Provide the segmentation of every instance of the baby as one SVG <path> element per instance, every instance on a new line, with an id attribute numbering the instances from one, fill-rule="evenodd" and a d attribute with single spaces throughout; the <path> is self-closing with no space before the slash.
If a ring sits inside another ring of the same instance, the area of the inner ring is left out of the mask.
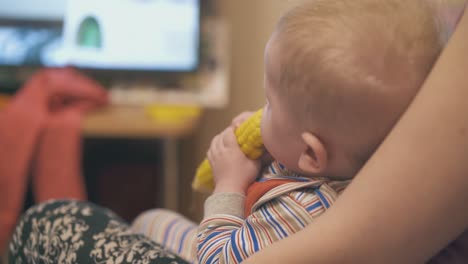
<path id="1" fill-rule="evenodd" d="M 284 15 L 280 20 L 266 47 L 265 54 L 265 90 L 266 100 L 261 125 L 261 132 L 265 147 L 275 161 L 258 177 L 261 162 L 246 158 L 238 146 L 231 126 L 213 139 L 208 154 L 216 185 L 214 192 L 205 202 L 205 216 L 199 227 L 191 226 L 176 215 L 160 211 L 149 217 L 156 227 L 155 218 L 164 219 L 172 223 L 164 225 L 164 241 L 156 240 L 183 255 L 189 260 L 204 263 L 238 263 L 265 247 L 302 229 L 330 207 L 344 188 L 377 148 L 410 103 L 425 79 L 442 49 L 444 42 L 434 9 L 425 0 L 312 0 L 302 2 Z M 191 247 L 193 235 L 197 231 L 196 250 Z"/>

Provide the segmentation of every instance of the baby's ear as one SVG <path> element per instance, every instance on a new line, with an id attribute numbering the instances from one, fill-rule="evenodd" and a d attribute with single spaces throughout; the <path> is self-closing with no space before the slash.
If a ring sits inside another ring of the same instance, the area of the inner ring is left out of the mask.
<path id="1" fill-rule="evenodd" d="M 318 174 L 323 172 L 326 170 L 328 163 L 328 157 L 326 149 L 324 145 L 320 139 L 316 136 L 309 132 L 304 132 L 302 135 L 303 142 L 305 143 L 306 147 L 301 154 L 298 163 L 298 167 L 304 172 L 308 174 Z"/>

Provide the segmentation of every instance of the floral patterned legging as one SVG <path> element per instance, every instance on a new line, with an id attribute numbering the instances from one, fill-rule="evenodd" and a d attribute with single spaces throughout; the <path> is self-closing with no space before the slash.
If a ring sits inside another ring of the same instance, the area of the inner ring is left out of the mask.
<path id="1" fill-rule="evenodd" d="M 107 264 L 128 263 L 142 264 L 151 263 L 168 263 L 173 264 L 188 263 L 176 255 L 166 250 L 159 245 L 143 235 L 135 233 L 124 221 L 109 210 L 90 203 L 74 201 L 53 201 L 37 205 L 27 210 L 19 222 L 13 235 L 9 250 L 9 263 L 15 264 L 26 263 L 103 263 Z"/>

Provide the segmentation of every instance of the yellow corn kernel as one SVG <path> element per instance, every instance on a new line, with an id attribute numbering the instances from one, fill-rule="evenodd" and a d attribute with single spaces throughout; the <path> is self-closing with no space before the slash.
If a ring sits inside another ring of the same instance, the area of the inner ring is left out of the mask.
<path id="1" fill-rule="evenodd" d="M 258 159 L 262 155 L 264 150 L 260 130 L 260 124 L 262 116 L 262 109 L 260 109 L 248 119 L 245 121 L 236 129 L 235 134 L 239 145 L 242 151 L 248 158 L 253 159 Z M 214 188 L 214 184 L 212 172 L 211 167 L 209 162 L 206 158 L 198 168 L 194 179 L 192 183 L 192 187 L 195 191 L 206 192 L 211 192 Z"/>

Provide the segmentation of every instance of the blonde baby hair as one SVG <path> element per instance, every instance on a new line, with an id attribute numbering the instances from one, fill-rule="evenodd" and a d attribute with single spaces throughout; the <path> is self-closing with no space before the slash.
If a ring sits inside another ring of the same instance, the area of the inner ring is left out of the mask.
<path id="1" fill-rule="evenodd" d="M 341 149 L 358 165 L 362 165 L 379 145 L 412 100 L 428 74 L 441 51 L 445 41 L 430 1 L 420 0 L 305 0 L 283 15 L 277 25 L 271 44 L 277 56 L 277 68 L 271 80 L 273 86 L 284 99 L 291 117 L 299 124 L 305 124 L 304 128 L 315 133 L 332 149 Z"/>

